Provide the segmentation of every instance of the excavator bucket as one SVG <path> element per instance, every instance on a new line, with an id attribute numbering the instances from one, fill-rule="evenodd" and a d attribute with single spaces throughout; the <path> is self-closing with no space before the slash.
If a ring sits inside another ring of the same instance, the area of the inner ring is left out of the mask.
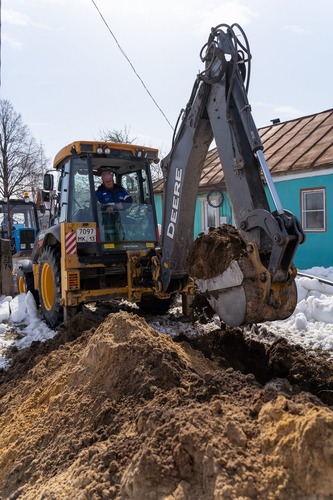
<path id="1" fill-rule="evenodd" d="M 295 282 L 296 268 L 292 265 L 285 281 L 273 282 L 271 275 L 264 263 L 268 257 L 260 254 L 255 243 L 245 243 L 235 227 L 227 225 L 223 225 L 197 238 L 190 250 L 188 263 L 190 275 L 194 278 L 199 289 L 206 297 L 212 308 L 225 323 L 231 326 L 284 319 L 290 316 L 296 307 L 297 299 L 297 291 Z"/>

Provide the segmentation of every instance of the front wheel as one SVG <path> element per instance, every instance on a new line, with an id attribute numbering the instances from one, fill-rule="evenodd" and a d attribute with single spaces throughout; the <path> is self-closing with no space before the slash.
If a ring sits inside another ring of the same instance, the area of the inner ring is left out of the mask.
<path id="1" fill-rule="evenodd" d="M 39 260 L 39 274 L 38 278 L 40 303 L 42 314 L 48 326 L 54 328 L 63 321 L 63 308 L 60 304 L 61 298 L 61 287 L 60 264 L 60 252 L 51 247 L 45 247 L 42 251 Z"/>

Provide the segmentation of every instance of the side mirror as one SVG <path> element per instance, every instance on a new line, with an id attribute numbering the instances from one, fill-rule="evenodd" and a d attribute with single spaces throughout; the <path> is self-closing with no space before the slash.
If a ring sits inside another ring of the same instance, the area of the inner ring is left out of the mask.
<path id="1" fill-rule="evenodd" d="M 49 191 L 53 190 L 54 186 L 54 178 L 52 174 L 46 173 L 45 175 L 44 173 L 43 185 L 43 189 L 47 191 Z"/>

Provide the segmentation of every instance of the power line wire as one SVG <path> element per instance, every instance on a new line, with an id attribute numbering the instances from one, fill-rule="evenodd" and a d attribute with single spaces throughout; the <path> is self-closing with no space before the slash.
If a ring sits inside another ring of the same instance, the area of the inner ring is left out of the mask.
<path id="1" fill-rule="evenodd" d="M 154 103 L 170 126 L 172 130 L 174 129 L 167 117 L 152 95 L 149 90 L 140 76 L 137 72 L 134 66 L 127 55 L 122 48 L 119 43 L 116 37 L 110 28 L 108 24 L 94 0 L 91 0 L 93 4 L 97 10 L 99 14 L 118 47 L 121 52 L 130 65 L 133 71 Z"/>

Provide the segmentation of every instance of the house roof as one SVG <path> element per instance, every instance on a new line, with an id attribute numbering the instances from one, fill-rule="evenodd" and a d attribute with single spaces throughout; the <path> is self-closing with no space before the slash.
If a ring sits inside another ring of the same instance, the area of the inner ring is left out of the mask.
<path id="1" fill-rule="evenodd" d="M 264 146 L 264 154 L 268 165 L 272 175 L 286 174 L 313 171 L 332 167 L 333 163 L 333 109 L 274 125 L 258 129 Z"/>
<path id="2" fill-rule="evenodd" d="M 305 172 L 315 172 L 319 170 L 333 167 L 333 108 L 322 112 L 283 122 L 258 129 L 264 148 L 264 155 L 270 171 L 274 177 Z M 217 149 L 215 148 L 208 152 L 199 184 L 199 190 L 215 187 L 224 183 L 224 176 Z M 163 187 L 163 180 L 153 186 L 157 192 L 162 191 Z"/>

